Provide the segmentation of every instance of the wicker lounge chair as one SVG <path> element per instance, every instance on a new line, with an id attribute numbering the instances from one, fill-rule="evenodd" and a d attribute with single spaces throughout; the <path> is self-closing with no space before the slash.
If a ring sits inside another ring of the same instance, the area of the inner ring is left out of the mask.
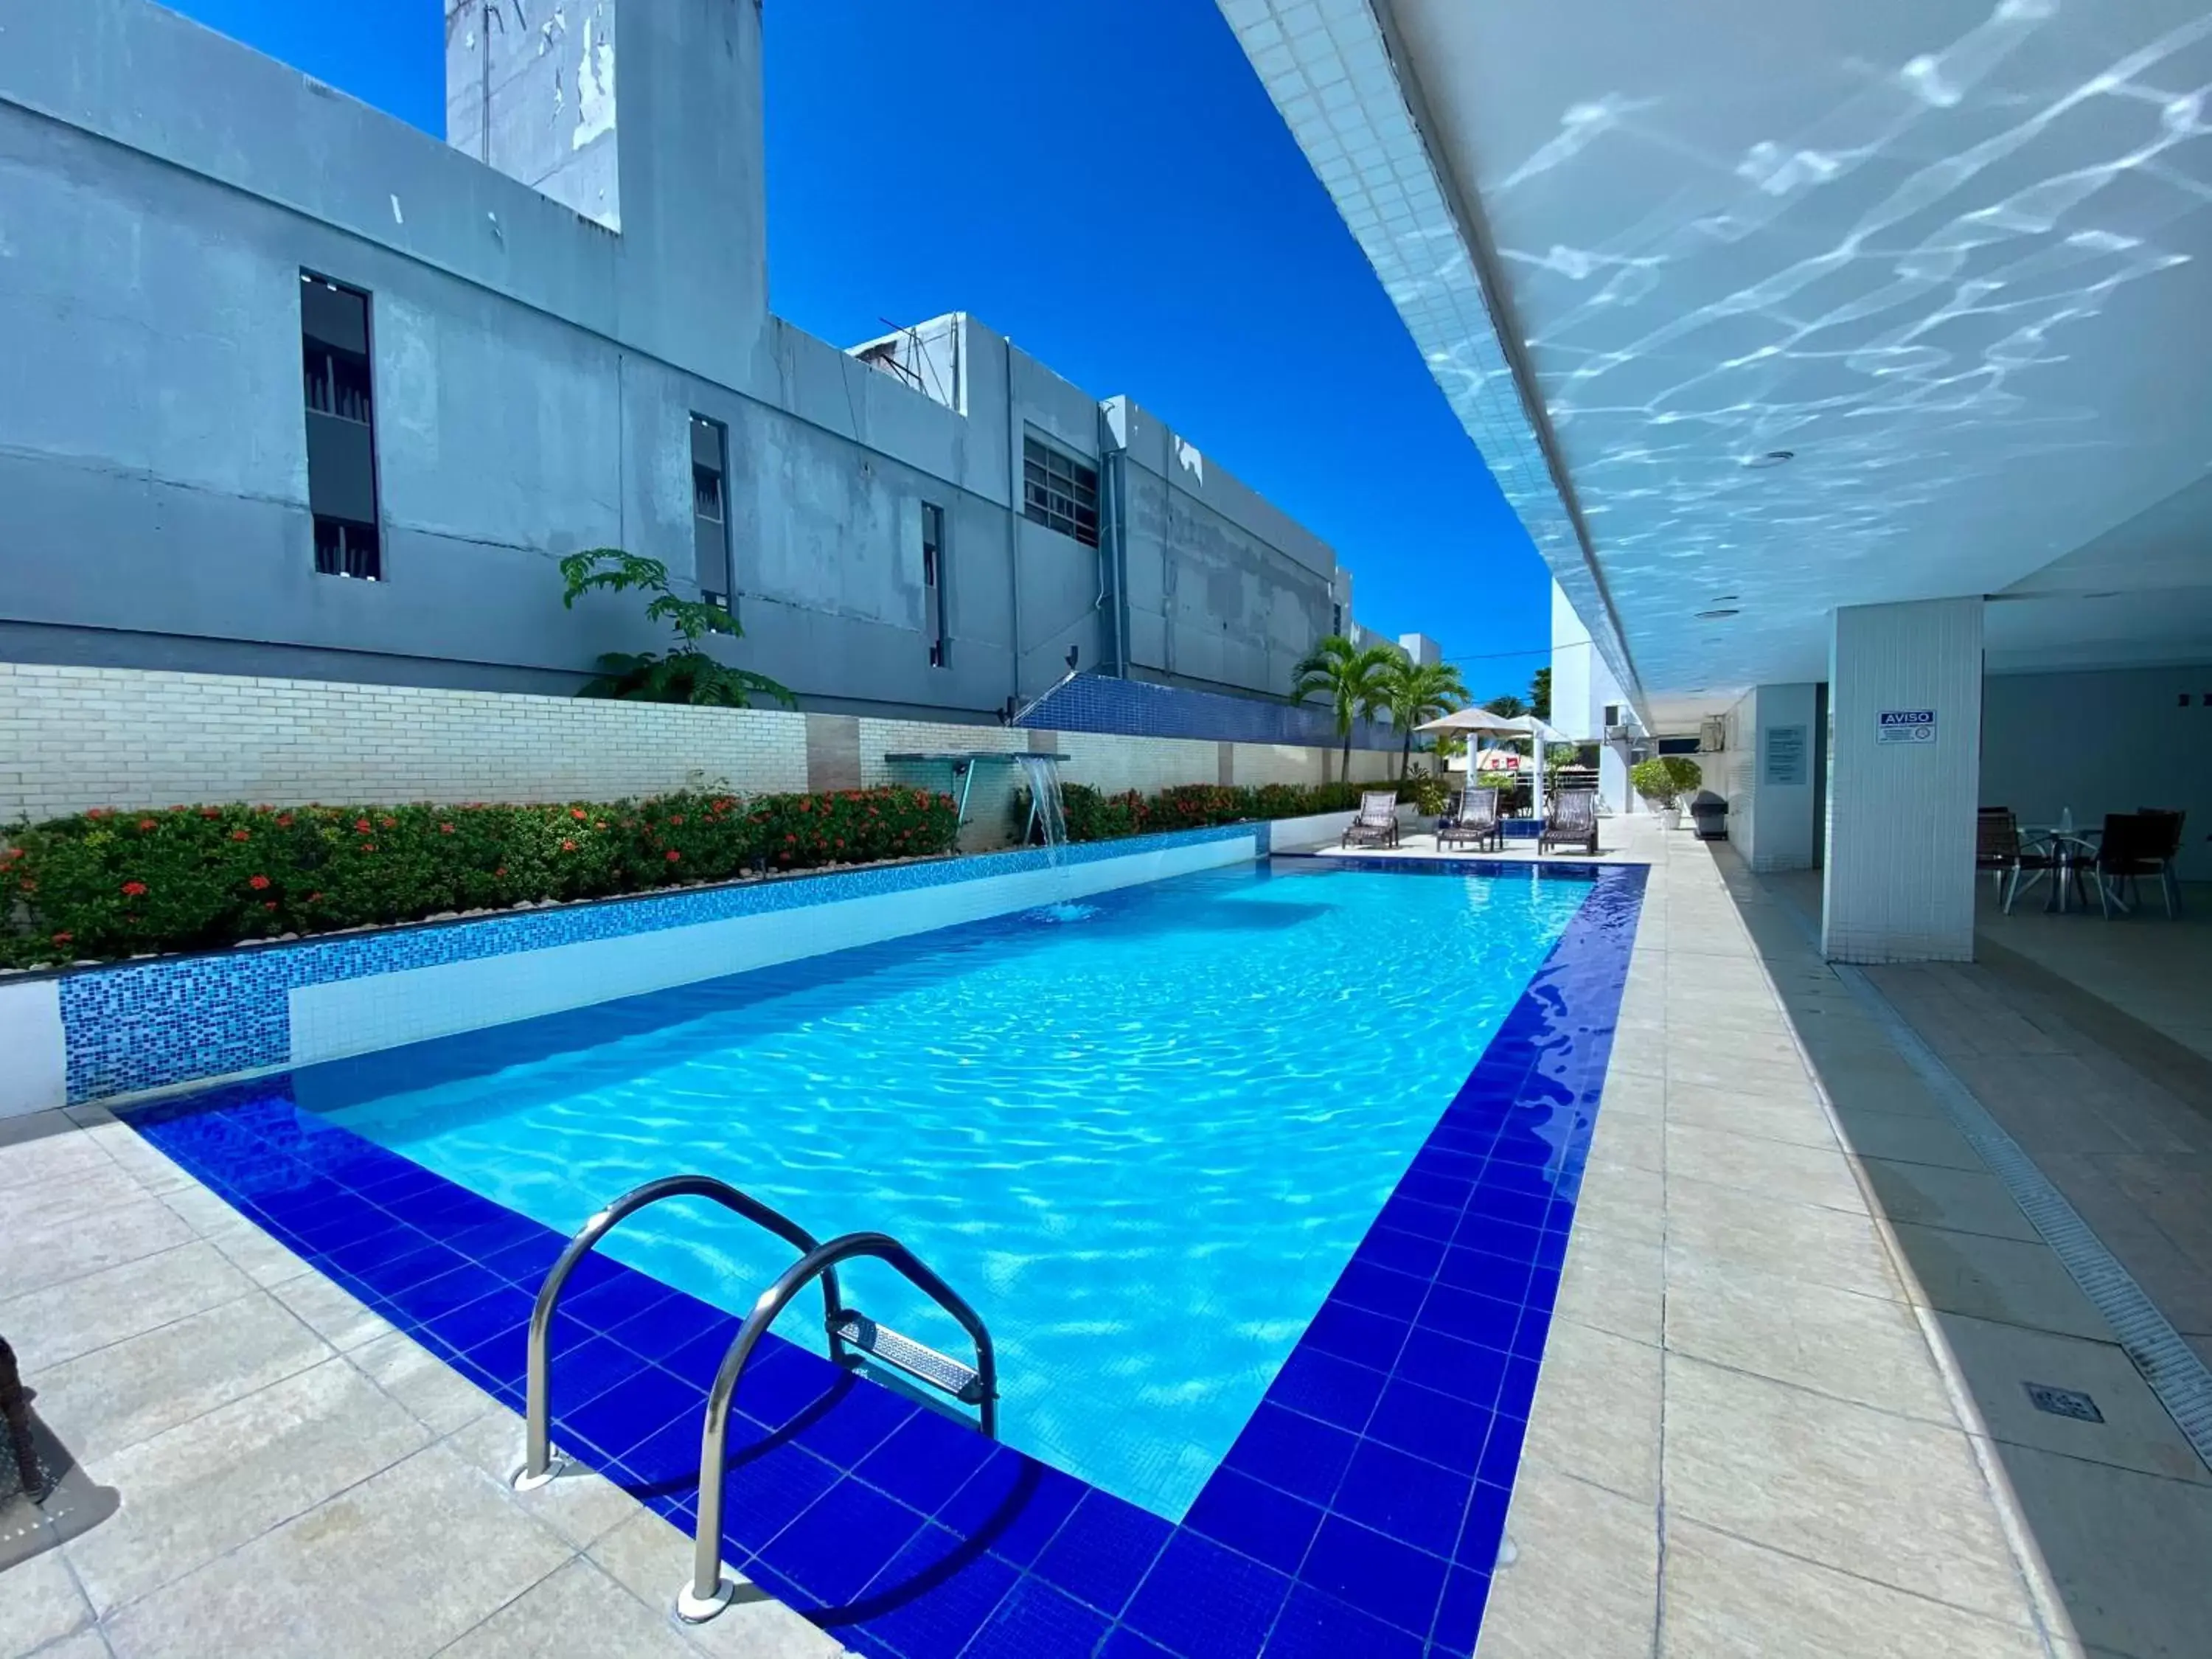
<path id="1" fill-rule="evenodd" d="M 1477 787 L 1455 793 L 1444 815 L 1437 821 L 1437 841 L 1440 850 L 1461 842 L 1472 842 L 1479 848 L 1496 848 L 1501 844 L 1502 834 L 1498 806 L 1498 792 Z"/>
<path id="2" fill-rule="evenodd" d="M 1578 789 L 1560 792 L 1551 802 L 1551 808 L 1539 836 L 1539 856 L 1556 848 L 1577 848 L 1592 856 L 1599 851 L 1595 792 Z"/>
<path id="3" fill-rule="evenodd" d="M 1400 842 L 1395 791 L 1365 791 L 1362 794 L 1360 805 L 1354 817 L 1345 831 L 1340 846 L 1382 846 L 1394 848 Z"/>

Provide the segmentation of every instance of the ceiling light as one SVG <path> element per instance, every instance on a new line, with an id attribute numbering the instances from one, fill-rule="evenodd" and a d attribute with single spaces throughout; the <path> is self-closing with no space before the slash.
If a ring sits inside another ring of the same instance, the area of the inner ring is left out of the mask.
<path id="1" fill-rule="evenodd" d="M 1747 459 L 1742 463 L 1747 468 L 1761 469 L 1779 466 L 1795 459 L 1795 451 L 1778 448 Z"/>
<path id="2" fill-rule="evenodd" d="M 1741 614 L 1739 608 L 1719 608 L 1703 611 L 1694 614 L 1699 619 L 1717 619 L 1733 617 Z"/>

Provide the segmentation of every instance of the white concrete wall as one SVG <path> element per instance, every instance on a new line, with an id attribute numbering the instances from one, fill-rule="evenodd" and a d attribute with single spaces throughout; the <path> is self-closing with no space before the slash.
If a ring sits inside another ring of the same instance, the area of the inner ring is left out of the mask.
<path id="1" fill-rule="evenodd" d="M 58 1108 L 65 1103 L 65 1038 L 60 1009 L 58 981 L 49 979 L 11 983 L 0 981 L 0 1118 Z"/>
<path id="2" fill-rule="evenodd" d="M 1729 837 L 1753 870 L 1769 873 L 1812 868 L 1815 842 L 1814 781 L 1818 765 L 1814 749 L 1821 738 L 1815 726 L 1817 688 L 1811 683 L 1756 686 L 1726 714 L 1728 750 L 1723 755 L 1698 757 L 1706 773 L 1705 786 L 1729 798 Z M 1777 730 L 1798 730 L 1802 739 L 1800 784 L 1775 782 L 1771 763 Z"/>
<path id="3" fill-rule="evenodd" d="M 1629 784 L 1630 745 L 1603 743 L 1606 708 L 1615 705 L 1623 714 L 1622 724 L 1632 724 L 1635 719 L 1626 698 L 1562 588 L 1553 583 L 1551 608 L 1552 725 L 1577 742 L 1599 742 L 1599 794 L 1602 809 L 1620 816 L 1647 810 Z"/>
<path id="4" fill-rule="evenodd" d="M 2212 880 L 2212 665 L 2196 667 L 1993 676 L 1984 685 L 1980 805 L 2011 807 L 2023 823 L 2053 823 L 2069 808 L 2080 825 L 2094 826 L 2107 812 L 2127 812 L 2146 806 L 2184 810 L 2188 815 L 2179 870 L 2185 878 Z"/>
<path id="5" fill-rule="evenodd" d="M 1976 824 L 1981 741 L 1983 601 L 1978 597 L 1841 609 L 1834 615 L 1830 674 L 1832 740 L 1824 881 L 1824 951 L 1832 960 L 1869 963 L 1972 959 Z M 1932 744 L 1891 744 L 1877 741 L 1883 712 L 1934 709 L 1937 736 Z"/>

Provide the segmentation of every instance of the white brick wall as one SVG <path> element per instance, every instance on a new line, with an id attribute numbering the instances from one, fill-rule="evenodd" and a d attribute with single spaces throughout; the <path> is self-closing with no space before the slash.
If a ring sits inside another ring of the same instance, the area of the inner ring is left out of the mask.
<path id="1" fill-rule="evenodd" d="M 50 817 L 92 807 L 155 808 L 179 803 L 613 799 L 709 782 L 750 793 L 803 789 L 807 782 L 804 717 L 779 710 L 732 711 L 556 697 L 162 672 L 0 664 L 0 822 Z"/>
<path id="2" fill-rule="evenodd" d="M 507 694 L 0 663 L 0 823 L 52 817 L 94 807 L 155 808 L 185 803 L 618 799 L 705 784 L 750 793 L 805 789 L 808 781 L 805 716 L 778 710 L 726 710 Z M 896 752 L 1025 751 L 1035 744 L 1067 755 L 1062 776 L 1110 793 L 1218 781 L 1220 751 L 1216 743 L 861 718 L 857 723 L 862 783 L 904 781 L 945 788 L 945 769 L 891 767 L 884 757 Z M 1233 759 L 1237 783 L 1318 783 L 1334 772 L 1334 756 L 1319 749 L 1238 744 Z M 1018 772 L 994 766 L 979 775 L 969 804 L 975 845 L 998 844 Z M 1355 777 L 1395 775 L 1395 756 L 1355 750 Z"/>

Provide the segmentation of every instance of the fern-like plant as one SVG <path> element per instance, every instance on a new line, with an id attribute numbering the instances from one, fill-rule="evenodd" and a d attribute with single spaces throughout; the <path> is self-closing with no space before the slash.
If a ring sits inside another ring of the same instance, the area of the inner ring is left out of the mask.
<path id="1" fill-rule="evenodd" d="M 719 603 L 684 598 L 670 591 L 666 568 L 661 562 L 610 546 L 578 551 L 558 561 L 565 585 L 563 607 L 572 608 L 579 598 L 594 591 L 650 592 L 656 595 L 644 609 L 648 620 L 668 623 L 677 641 L 667 653 L 602 653 L 597 659 L 601 672 L 578 692 L 582 696 L 738 708 L 750 708 L 756 696 L 767 697 L 790 709 L 798 706 L 791 690 L 769 677 L 723 663 L 702 647 L 701 642 L 709 633 L 737 637 L 743 633 L 733 615 Z"/>

